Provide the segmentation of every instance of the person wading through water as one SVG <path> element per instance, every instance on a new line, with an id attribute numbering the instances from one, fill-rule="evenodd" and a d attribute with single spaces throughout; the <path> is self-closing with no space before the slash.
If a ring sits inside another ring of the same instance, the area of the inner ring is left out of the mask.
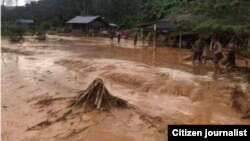
<path id="1" fill-rule="evenodd" d="M 150 32 L 147 34 L 147 38 L 146 36 L 148 43 L 148 45 L 150 45 L 152 40 L 152 32 Z"/>
<path id="2" fill-rule="evenodd" d="M 232 42 L 230 42 L 228 46 L 229 49 L 227 55 L 226 54 L 226 59 L 225 63 L 227 67 L 232 68 L 236 67 L 235 66 L 235 52 L 236 44 Z"/>
<path id="3" fill-rule="evenodd" d="M 202 59 L 203 61 L 204 59 L 204 64 L 206 64 L 208 58 L 209 52 L 209 45 L 207 44 L 205 44 L 205 46 L 203 50 Z"/>
<path id="4" fill-rule="evenodd" d="M 134 38 L 134 46 L 138 45 L 137 44 L 138 37 L 138 33 L 136 32 L 135 31 Z"/>
<path id="5" fill-rule="evenodd" d="M 114 32 L 112 30 L 110 33 L 110 41 L 113 42 L 114 34 Z"/>
<path id="6" fill-rule="evenodd" d="M 195 43 L 193 47 L 193 64 L 198 57 L 199 63 L 202 63 L 202 56 L 205 44 L 204 40 L 202 39 L 204 38 L 199 38 L 201 39 L 198 39 Z"/>
<path id="7" fill-rule="evenodd" d="M 117 33 L 118 45 L 120 43 L 121 35 L 121 33 L 119 32 Z"/>
<path id="8" fill-rule="evenodd" d="M 223 57 L 222 50 L 222 46 L 218 39 L 217 38 L 214 42 L 214 43 L 212 47 L 213 53 L 214 53 L 213 60 L 215 68 L 216 71 L 220 69 L 219 63 L 220 61 Z"/>

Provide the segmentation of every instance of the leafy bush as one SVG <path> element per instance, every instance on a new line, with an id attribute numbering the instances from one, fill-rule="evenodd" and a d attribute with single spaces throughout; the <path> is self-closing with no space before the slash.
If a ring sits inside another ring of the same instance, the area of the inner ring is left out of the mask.
<path id="1" fill-rule="evenodd" d="M 51 28 L 51 23 L 49 22 L 46 22 L 42 23 L 42 29 L 45 30 L 50 30 Z"/>
<path id="2" fill-rule="evenodd" d="M 1 27 L 1 34 L 4 35 L 10 36 L 15 35 L 22 36 L 26 31 L 27 33 L 27 28 L 25 26 L 12 24 L 8 25 L 7 24 L 3 24 Z"/>

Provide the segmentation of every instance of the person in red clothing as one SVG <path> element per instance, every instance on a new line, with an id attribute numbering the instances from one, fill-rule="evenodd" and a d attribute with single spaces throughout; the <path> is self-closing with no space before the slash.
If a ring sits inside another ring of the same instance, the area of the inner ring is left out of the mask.
<path id="1" fill-rule="evenodd" d="M 124 38 L 127 40 L 129 36 L 129 32 L 126 30 L 124 33 Z"/>

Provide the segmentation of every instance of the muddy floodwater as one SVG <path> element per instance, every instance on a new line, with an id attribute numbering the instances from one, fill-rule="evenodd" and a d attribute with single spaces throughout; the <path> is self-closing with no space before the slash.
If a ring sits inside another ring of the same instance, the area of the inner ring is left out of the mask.
<path id="1" fill-rule="evenodd" d="M 169 48 L 157 48 L 154 52 L 152 47 L 145 46 L 140 43 L 135 47 L 131 41 L 122 40 L 118 45 L 115 39 L 112 43 L 107 38 L 74 37 L 54 36 L 48 36 L 48 41 L 42 42 L 37 41 L 32 37 L 25 37 L 25 41 L 21 43 L 9 43 L 7 39 L 2 38 L 1 66 L 2 70 L 1 90 L 2 102 L 2 140 L 7 141 L 88 141 L 163 141 L 167 140 L 167 124 L 250 124 L 249 118 L 242 118 L 246 113 L 250 111 L 250 73 L 237 71 L 229 72 L 214 73 L 212 62 L 208 61 L 208 64 L 194 64 L 190 61 L 184 61 L 181 59 L 191 53 L 189 49 Z M 69 100 L 77 95 L 79 91 L 86 89 L 89 84 L 96 78 L 101 78 L 111 94 L 127 101 L 134 108 L 130 109 L 123 109 L 115 108 L 108 112 L 102 112 L 95 110 L 85 113 L 77 112 L 67 117 L 67 119 L 50 125 L 45 124 L 33 130 L 27 130 L 31 127 L 49 118 L 56 117 L 58 113 L 64 110 L 68 105 Z M 241 94 L 237 95 L 236 88 Z M 241 60 L 237 60 L 237 63 L 241 64 Z"/>

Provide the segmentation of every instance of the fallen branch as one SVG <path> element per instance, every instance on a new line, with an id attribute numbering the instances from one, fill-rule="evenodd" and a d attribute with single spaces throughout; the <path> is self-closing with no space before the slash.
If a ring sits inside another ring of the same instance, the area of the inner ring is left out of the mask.
<path id="1" fill-rule="evenodd" d="M 39 123 L 34 126 L 31 127 L 27 129 L 28 131 L 32 130 L 36 130 L 41 129 L 41 128 L 52 124 L 50 121 L 46 120 L 47 121 L 43 121 Z"/>

